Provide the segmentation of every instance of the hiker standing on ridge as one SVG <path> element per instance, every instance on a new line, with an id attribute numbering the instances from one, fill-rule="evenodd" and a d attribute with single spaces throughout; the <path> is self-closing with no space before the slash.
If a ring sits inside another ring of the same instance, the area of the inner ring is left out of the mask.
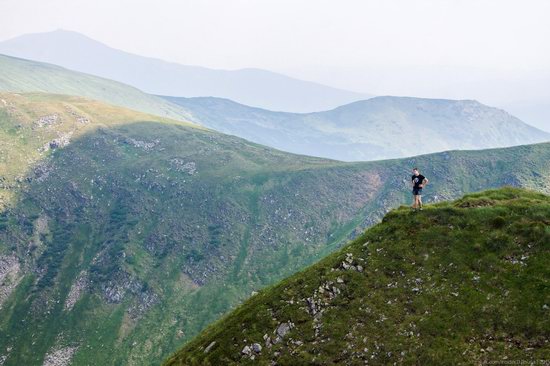
<path id="1" fill-rule="evenodd" d="M 424 176 L 420 174 L 418 168 L 415 168 L 411 171 L 413 172 L 412 179 L 412 183 L 413 203 L 412 207 L 414 210 L 418 209 L 422 210 L 422 201 L 421 197 L 422 193 L 422 188 L 428 184 L 428 179 Z"/>

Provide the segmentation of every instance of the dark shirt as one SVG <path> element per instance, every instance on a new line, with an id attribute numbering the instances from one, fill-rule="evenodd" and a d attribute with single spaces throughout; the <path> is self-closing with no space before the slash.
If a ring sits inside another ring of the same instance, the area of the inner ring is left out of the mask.
<path id="1" fill-rule="evenodd" d="M 414 188 L 417 189 L 421 188 L 420 186 L 424 180 L 426 178 L 421 174 L 417 176 L 416 175 L 412 175 L 412 181 L 414 184 Z"/>

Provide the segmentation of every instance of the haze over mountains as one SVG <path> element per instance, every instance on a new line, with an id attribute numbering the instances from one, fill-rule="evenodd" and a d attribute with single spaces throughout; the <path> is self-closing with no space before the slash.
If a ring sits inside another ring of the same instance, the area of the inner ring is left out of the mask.
<path id="1" fill-rule="evenodd" d="M 132 54 L 112 48 L 76 32 L 59 30 L 51 32 L 24 35 L 0 43 L 0 53 L 33 60 L 56 64 L 73 70 L 92 74 L 132 85 L 148 93 L 186 97 L 211 96 L 227 98 L 244 104 L 268 109 L 295 112 L 310 112 L 330 109 L 354 101 L 370 97 L 370 95 L 352 92 L 294 78 L 261 69 L 217 70 L 196 66 L 182 65 Z"/>
<path id="2" fill-rule="evenodd" d="M 395 97 L 377 97 L 345 105 L 329 111 L 303 114 L 270 111 L 246 106 L 225 99 L 215 98 L 189 98 L 161 97 L 145 93 L 133 87 L 114 81 L 65 69 L 59 66 L 0 55 L 0 90 L 12 92 L 30 92 L 37 91 L 82 96 L 148 113 L 184 121 L 191 121 L 213 129 L 285 151 L 346 161 L 360 161 L 395 158 L 454 149 L 477 149 L 509 146 L 549 141 L 550 134 L 529 126 L 504 111 L 486 106 L 474 101 L 461 101 Z"/>

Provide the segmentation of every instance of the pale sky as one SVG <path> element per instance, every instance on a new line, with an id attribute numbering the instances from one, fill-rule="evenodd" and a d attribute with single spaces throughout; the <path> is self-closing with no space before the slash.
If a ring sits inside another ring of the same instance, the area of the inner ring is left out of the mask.
<path id="1" fill-rule="evenodd" d="M 501 106 L 535 103 L 550 104 L 550 1 L 545 0 L 211 0 L 0 0 L 0 41 L 26 33 L 49 31 L 60 28 L 80 32 L 107 45 L 130 52 L 185 64 L 226 69 L 253 67 L 266 69 L 346 89 L 382 95 L 403 95 L 465 99 L 477 99 L 486 103 Z"/>

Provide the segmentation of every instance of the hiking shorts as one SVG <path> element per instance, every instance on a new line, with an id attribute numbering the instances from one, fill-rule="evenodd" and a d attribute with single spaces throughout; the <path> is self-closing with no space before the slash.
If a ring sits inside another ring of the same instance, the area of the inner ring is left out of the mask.
<path id="1" fill-rule="evenodd" d="M 416 196 L 417 195 L 422 195 L 422 188 L 413 188 L 412 193 L 414 193 L 412 194 Z"/>

